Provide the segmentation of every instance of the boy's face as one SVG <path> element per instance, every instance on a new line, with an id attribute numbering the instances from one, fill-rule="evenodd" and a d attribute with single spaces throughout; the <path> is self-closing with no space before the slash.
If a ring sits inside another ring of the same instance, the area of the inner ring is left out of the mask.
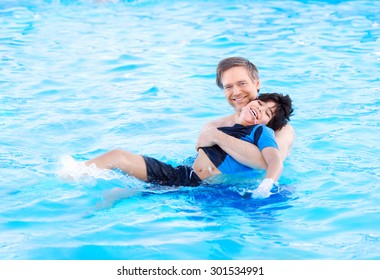
<path id="1" fill-rule="evenodd" d="M 262 124 L 267 125 L 274 115 L 276 110 L 276 103 L 272 101 L 265 102 L 258 100 L 253 100 L 241 109 L 241 111 L 238 122 L 243 125 L 247 125 Z"/>
<path id="2" fill-rule="evenodd" d="M 248 104 L 250 100 L 256 99 L 258 95 L 258 90 L 260 86 L 260 80 L 252 80 L 246 68 L 242 66 L 236 66 L 238 67 L 233 67 L 225 71 L 221 76 L 221 80 L 226 98 L 229 104 L 238 112 L 246 105 Z"/>

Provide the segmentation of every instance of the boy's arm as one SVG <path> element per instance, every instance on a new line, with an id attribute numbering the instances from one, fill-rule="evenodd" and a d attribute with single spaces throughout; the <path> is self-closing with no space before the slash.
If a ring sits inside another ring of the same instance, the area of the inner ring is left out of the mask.
<path id="1" fill-rule="evenodd" d="M 282 172 L 283 168 L 283 163 L 279 150 L 273 147 L 267 147 L 262 150 L 262 153 L 265 160 L 267 164 L 266 175 L 265 179 L 266 178 L 272 179 L 274 181 L 272 182 L 277 182 Z"/>
<path id="2" fill-rule="evenodd" d="M 283 164 L 280 152 L 275 148 L 271 147 L 267 147 L 262 150 L 263 157 L 264 157 L 267 164 L 266 176 L 265 178 L 256 189 L 252 191 L 252 197 L 257 198 L 265 198 L 269 197 L 272 193 L 271 192 L 273 185 L 279 178 L 282 172 L 283 168 Z"/>

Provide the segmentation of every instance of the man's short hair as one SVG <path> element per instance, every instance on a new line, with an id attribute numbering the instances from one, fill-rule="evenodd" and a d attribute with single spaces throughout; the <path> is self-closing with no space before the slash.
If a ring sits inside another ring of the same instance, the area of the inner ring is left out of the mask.
<path id="1" fill-rule="evenodd" d="M 223 89 L 223 85 L 221 79 L 222 74 L 226 71 L 233 67 L 237 67 L 241 66 L 246 68 L 249 74 L 250 78 L 254 81 L 259 80 L 259 75 L 257 67 L 252 63 L 248 60 L 242 57 L 230 57 L 222 60 L 218 63 L 216 74 L 216 83 L 219 88 Z"/>

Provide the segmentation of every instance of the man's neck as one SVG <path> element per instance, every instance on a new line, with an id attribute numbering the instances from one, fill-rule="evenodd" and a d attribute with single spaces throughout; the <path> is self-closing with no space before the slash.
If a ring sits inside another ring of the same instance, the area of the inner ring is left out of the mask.
<path id="1" fill-rule="evenodd" d="M 240 111 L 236 111 L 234 115 L 233 114 L 233 119 L 234 123 L 238 123 L 238 122 L 240 115 Z"/>

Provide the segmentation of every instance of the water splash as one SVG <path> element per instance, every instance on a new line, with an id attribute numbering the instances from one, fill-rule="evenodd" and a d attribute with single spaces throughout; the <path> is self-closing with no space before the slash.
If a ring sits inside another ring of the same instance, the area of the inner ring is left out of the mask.
<path id="1" fill-rule="evenodd" d="M 77 182 L 81 182 L 93 179 L 98 179 L 109 180 L 118 179 L 124 176 L 123 174 L 116 172 L 112 170 L 101 169 L 97 168 L 94 164 L 88 166 L 83 162 L 76 161 L 73 157 L 66 155 L 61 157 L 59 167 L 57 171 L 57 175 L 63 179 Z"/>

